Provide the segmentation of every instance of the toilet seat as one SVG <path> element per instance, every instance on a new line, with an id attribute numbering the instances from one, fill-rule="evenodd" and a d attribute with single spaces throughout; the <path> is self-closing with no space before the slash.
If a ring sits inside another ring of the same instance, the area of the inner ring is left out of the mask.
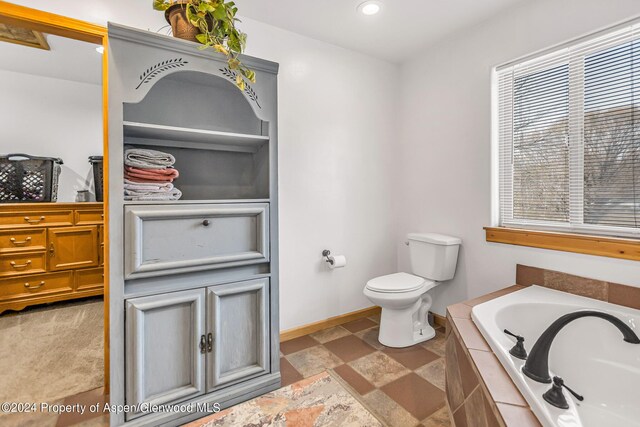
<path id="1" fill-rule="evenodd" d="M 417 290 L 428 284 L 434 285 L 434 283 L 421 277 L 402 272 L 401 272 L 375 278 L 367 282 L 366 287 L 370 291 L 382 293 L 403 293 Z"/>

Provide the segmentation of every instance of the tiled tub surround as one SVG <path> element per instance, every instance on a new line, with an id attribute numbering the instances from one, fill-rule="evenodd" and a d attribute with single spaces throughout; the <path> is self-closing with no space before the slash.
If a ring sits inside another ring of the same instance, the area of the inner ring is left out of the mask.
<path id="1" fill-rule="evenodd" d="M 449 306 L 447 310 L 448 327 L 446 334 L 446 387 L 448 404 L 452 415 L 452 421 L 456 427 L 495 426 L 524 427 L 541 425 L 524 398 L 510 378 L 471 319 L 471 310 L 475 306 L 534 284 L 566 292 L 589 297 L 633 308 L 640 309 L 640 289 L 628 286 L 589 279 L 549 270 L 517 265 L 516 285 L 461 303 Z M 529 350 L 532 343 L 528 343 Z"/>
<path id="2" fill-rule="evenodd" d="M 640 325 L 640 310 L 623 307 L 605 302 L 538 286 L 531 286 L 474 307 L 472 311 L 472 319 L 488 342 L 491 348 L 520 390 L 543 425 L 551 427 L 599 427 L 606 424 L 613 424 L 617 426 L 640 426 L 640 407 L 635 389 L 640 382 L 637 366 L 640 361 L 640 345 L 624 342 L 620 333 L 605 320 L 591 317 L 583 318 L 565 325 L 553 342 L 548 358 L 551 375 L 561 376 L 570 387 L 586 397 L 581 403 L 565 392 L 569 408 L 565 410 L 556 408 L 544 401 L 542 395 L 550 388 L 550 384 L 543 384 L 530 379 L 521 372 L 524 361 L 511 356 L 508 351 L 516 342 L 502 332 L 507 329 L 525 337 L 525 347 L 530 350 L 539 336 L 557 319 L 566 314 L 587 310 L 609 313 L 640 333 L 636 325 Z"/>

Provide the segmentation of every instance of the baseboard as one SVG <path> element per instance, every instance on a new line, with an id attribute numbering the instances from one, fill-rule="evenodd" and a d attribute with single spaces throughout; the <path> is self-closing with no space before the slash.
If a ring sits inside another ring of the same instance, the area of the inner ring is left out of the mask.
<path id="1" fill-rule="evenodd" d="M 321 330 L 340 325 L 345 323 L 379 314 L 382 308 L 378 306 L 374 306 L 368 308 L 352 312 L 304 325 L 299 327 L 281 331 L 280 336 L 280 341 L 283 342 L 316 332 Z M 446 327 L 446 318 L 437 314 L 433 313 L 435 326 L 439 326 Z"/>
<path id="2" fill-rule="evenodd" d="M 376 315 L 381 312 L 381 308 L 377 306 L 371 307 L 333 317 L 320 321 L 304 325 L 299 327 L 281 331 L 280 336 L 280 341 L 283 342 L 319 331 L 325 329 L 336 326 L 356 320 Z"/>
<path id="3" fill-rule="evenodd" d="M 447 322 L 446 317 L 433 313 L 432 313 L 434 317 L 434 323 L 436 326 L 440 326 L 446 328 L 446 324 Z"/>

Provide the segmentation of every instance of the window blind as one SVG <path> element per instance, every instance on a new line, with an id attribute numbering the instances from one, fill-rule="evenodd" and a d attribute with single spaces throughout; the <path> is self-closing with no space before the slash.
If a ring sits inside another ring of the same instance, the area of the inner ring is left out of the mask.
<path id="1" fill-rule="evenodd" d="M 500 226 L 525 227 L 624 236 L 640 236 L 640 33 L 638 23 L 587 38 L 552 52 L 501 68 L 497 70 L 499 201 Z"/>

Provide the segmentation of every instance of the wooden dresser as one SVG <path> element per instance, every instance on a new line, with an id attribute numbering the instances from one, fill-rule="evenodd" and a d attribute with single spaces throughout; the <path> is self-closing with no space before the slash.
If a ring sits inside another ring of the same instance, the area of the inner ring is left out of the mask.
<path id="1" fill-rule="evenodd" d="M 0 313 L 9 310 L 21 310 L 30 305 L 53 302 L 103 294 L 103 252 L 104 246 L 103 207 L 102 203 L 39 203 L 35 204 L 0 204 Z"/>

